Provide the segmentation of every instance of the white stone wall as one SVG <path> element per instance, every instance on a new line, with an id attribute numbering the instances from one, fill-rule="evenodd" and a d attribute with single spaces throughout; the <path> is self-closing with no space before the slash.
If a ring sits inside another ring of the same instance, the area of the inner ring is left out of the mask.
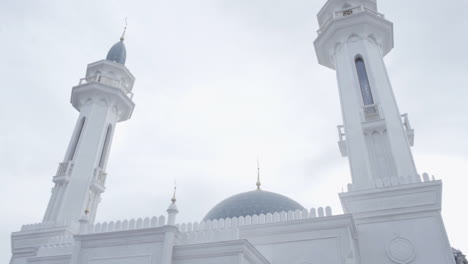
<path id="1" fill-rule="evenodd" d="M 406 264 L 410 263 L 419 264 L 433 263 L 444 264 L 455 264 L 441 215 L 441 198 L 442 186 L 440 181 L 427 181 L 420 183 L 416 183 L 377 188 L 373 190 L 349 192 L 340 195 L 344 211 L 352 214 L 356 224 L 362 264 L 380 263 L 387 264 L 393 263 Z"/>

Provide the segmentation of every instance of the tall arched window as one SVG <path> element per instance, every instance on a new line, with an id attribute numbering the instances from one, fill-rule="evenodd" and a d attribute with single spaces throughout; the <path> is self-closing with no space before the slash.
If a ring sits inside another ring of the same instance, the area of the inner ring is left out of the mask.
<path id="1" fill-rule="evenodd" d="M 357 56 L 355 60 L 355 63 L 360 85 L 361 94 L 363 99 L 364 105 L 370 105 L 374 104 L 374 102 L 371 90 L 367 73 L 365 64 L 362 58 L 363 57 Z"/>
<path id="2" fill-rule="evenodd" d="M 108 150 L 109 152 L 110 141 L 112 134 L 112 127 L 110 124 L 107 129 L 107 130 L 104 143 L 103 145 L 99 163 L 99 167 L 104 170 L 104 166 L 107 158 Z"/>
<path id="3" fill-rule="evenodd" d="M 72 143 L 68 156 L 67 160 L 71 161 L 72 160 L 73 160 L 77 147 L 78 144 L 81 136 L 86 119 L 86 117 L 82 117 L 77 128 L 77 131 L 73 140 Z"/>

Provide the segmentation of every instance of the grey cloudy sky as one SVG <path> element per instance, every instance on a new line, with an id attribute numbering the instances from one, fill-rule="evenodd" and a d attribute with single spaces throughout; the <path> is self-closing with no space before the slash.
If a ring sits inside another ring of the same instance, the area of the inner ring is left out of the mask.
<path id="1" fill-rule="evenodd" d="M 337 194 L 351 180 L 347 160 L 340 157 L 337 142 L 336 125 L 341 124 L 341 118 L 335 72 L 318 64 L 313 46 L 317 28 L 316 15 L 325 0 L 273 0 L 137 1 L 103 0 L 65 1 L 1 0 L 0 14 L 2 101 L 0 105 L 0 172 L 2 177 L 0 210 L 3 214 L 0 230 L 0 263 L 6 263 L 10 257 L 10 232 L 19 230 L 21 224 L 40 222 L 48 202 L 54 173 L 64 154 L 78 114 L 69 103 L 71 88 L 84 76 L 87 64 L 104 58 L 108 50 L 120 37 L 124 17 L 128 17 L 127 66 L 136 77 L 135 98 L 136 108 L 132 119 L 117 126 L 108 168 L 107 188 L 98 212 L 98 222 L 164 214 L 169 202 L 173 181 L 178 180 L 179 221 L 198 221 L 215 204 L 228 196 L 255 188 L 256 156 L 260 156 L 263 188 L 286 195 L 307 207 L 332 205 L 335 214 L 342 212 Z M 468 1 L 379 0 L 379 9 L 395 25 L 395 48 L 385 59 L 401 112 L 408 112 L 416 133 L 414 154 L 418 170 L 428 172 L 443 180 L 443 215 L 452 245 L 468 252 L 466 193 L 468 164 L 468 91 L 466 83 L 468 55 L 466 51 L 468 20 Z"/>

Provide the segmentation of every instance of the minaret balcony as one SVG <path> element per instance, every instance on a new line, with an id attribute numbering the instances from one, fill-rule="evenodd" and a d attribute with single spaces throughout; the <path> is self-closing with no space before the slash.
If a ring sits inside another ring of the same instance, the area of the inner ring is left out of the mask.
<path id="1" fill-rule="evenodd" d="M 100 83 L 113 87 L 117 88 L 121 90 L 131 99 L 133 99 L 133 94 L 129 85 L 121 81 L 108 77 L 98 74 L 90 76 L 83 78 L 81 78 L 78 85 L 82 85 L 88 83 Z"/>
<path id="2" fill-rule="evenodd" d="M 69 182 L 69 179 L 71 175 L 73 168 L 74 165 L 73 162 L 69 161 L 65 162 L 63 162 L 59 163 L 59 167 L 58 167 L 56 175 L 53 177 L 53 181 L 56 183 L 65 183 Z"/>
<path id="3" fill-rule="evenodd" d="M 320 24 L 320 29 L 316 32 L 320 35 L 329 25 L 333 21 L 342 19 L 345 17 L 356 14 L 364 12 L 368 12 L 374 15 L 379 17 L 384 18 L 384 15 L 366 7 L 363 5 L 359 5 L 361 6 L 352 7 L 336 11 L 331 13 L 329 17 L 323 20 Z"/>
<path id="4" fill-rule="evenodd" d="M 346 157 L 348 153 L 347 154 L 346 136 L 344 131 L 344 127 L 343 125 L 339 125 L 337 126 L 339 138 L 338 144 L 340 152 L 342 156 L 342 157 Z"/>
<path id="5" fill-rule="evenodd" d="M 335 70 L 336 53 L 342 49 L 338 48 L 351 41 L 360 40 L 368 40 L 372 43 L 375 43 L 384 57 L 393 47 L 393 25 L 390 21 L 386 20 L 383 14 L 379 13 L 375 10 L 368 7 L 364 4 L 357 6 L 351 6 L 344 9 L 340 7 L 330 7 L 321 12 L 319 19 L 320 28 L 317 32 L 319 37 L 313 42 L 317 53 L 317 57 L 320 64 Z"/>
<path id="6" fill-rule="evenodd" d="M 106 107 L 111 107 L 118 116 L 117 122 L 128 120 L 131 116 L 135 105 L 132 99 L 133 94 L 130 90 L 131 86 L 129 86 L 123 81 L 119 81 L 118 78 L 112 78 L 107 75 L 103 75 L 99 74 L 88 75 L 80 80 L 79 84 L 72 89 L 71 103 L 76 110 L 81 111 L 82 107 L 91 103 L 95 103 L 99 104 L 103 102 Z"/>
<path id="7" fill-rule="evenodd" d="M 105 185 L 107 174 L 103 169 L 98 167 L 94 171 L 93 183 L 92 187 L 98 192 L 102 193 L 105 189 Z"/>
<path id="8" fill-rule="evenodd" d="M 362 114 L 363 120 L 363 124 L 367 129 L 371 128 L 375 128 L 377 126 L 382 126 L 384 121 L 384 117 L 379 105 L 374 104 L 372 105 L 367 105 L 363 107 Z M 401 115 L 401 119 L 402 125 L 407 137 L 410 146 L 414 146 L 414 130 L 411 125 L 409 121 L 408 114 L 406 113 Z M 338 131 L 340 140 L 338 142 L 342 156 L 345 156 L 343 150 L 341 150 L 346 148 L 345 139 L 345 135 L 343 131 L 343 126 L 338 126 Z"/>
<path id="9" fill-rule="evenodd" d="M 414 130 L 411 126 L 409 121 L 408 114 L 406 113 L 401 115 L 402 121 L 402 123 L 407 135 L 409 145 L 412 146 L 414 146 Z"/>

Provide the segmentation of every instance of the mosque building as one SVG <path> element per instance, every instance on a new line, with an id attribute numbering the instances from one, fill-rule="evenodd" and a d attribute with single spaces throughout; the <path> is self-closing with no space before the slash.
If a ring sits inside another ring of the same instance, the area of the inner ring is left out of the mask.
<path id="1" fill-rule="evenodd" d="M 72 89 L 71 104 L 80 113 L 64 158 L 52 180 L 54 185 L 42 223 L 22 225 L 22 230 L 12 233 L 12 264 L 262 264 L 455 264 L 454 255 L 450 246 L 441 214 L 442 182 L 417 171 L 411 150 L 414 140 L 414 133 L 407 114 L 400 114 L 383 58 L 393 47 L 393 24 L 378 12 L 376 0 L 328 0 L 318 13 L 319 29 L 314 44 L 319 64 L 336 71 L 343 121 L 338 127 L 338 146 L 342 156 L 348 158 L 352 181 L 345 192 L 339 194 L 344 214 L 334 215 L 330 207 L 307 209 L 297 202 L 285 196 L 262 189 L 259 179 L 256 189 L 237 194 L 218 203 L 198 222 L 180 224 L 177 220 L 178 211 L 175 191 L 166 213 L 158 217 L 96 223 L 95 218 L 107 178 L 106 168 L 116 124 L 130 119 L 135 106 L 132 99 L 135 78 L 125 64 L 127 55 L 123 37 L 109 50 L 106 59 L 88 64 L 84 78 Z"/>

